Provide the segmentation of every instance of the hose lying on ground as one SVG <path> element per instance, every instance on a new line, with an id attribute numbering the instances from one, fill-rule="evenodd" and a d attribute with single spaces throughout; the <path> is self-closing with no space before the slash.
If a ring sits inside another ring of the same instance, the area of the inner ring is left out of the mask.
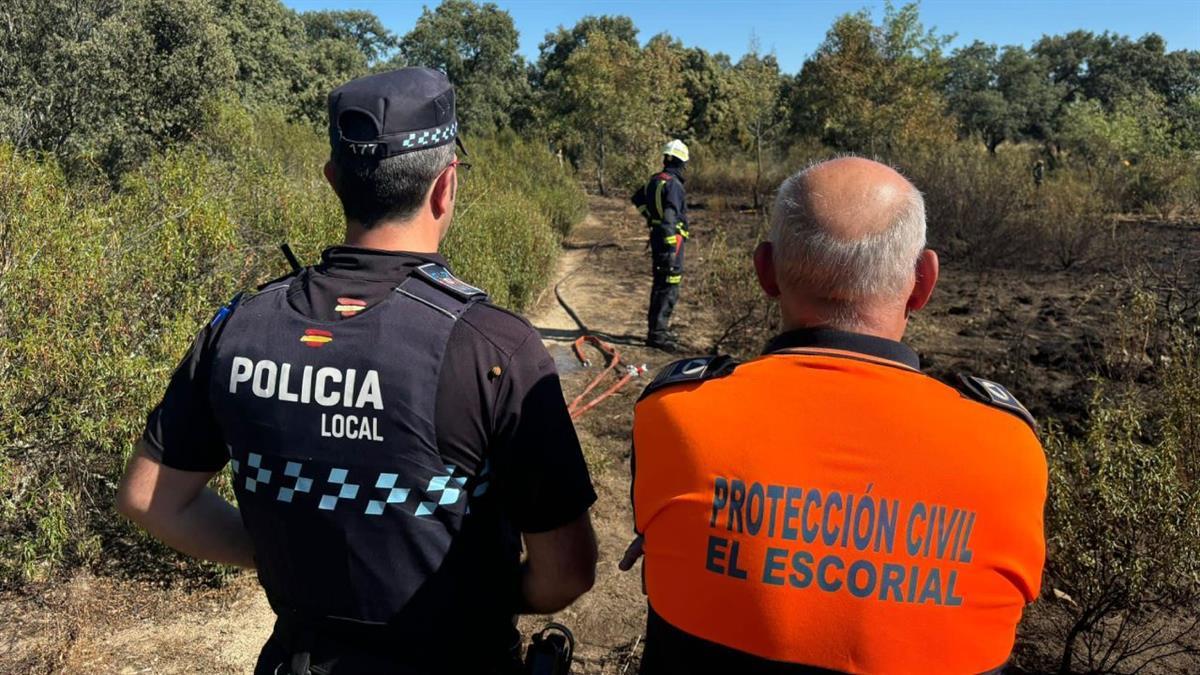
<path id="1" fill-rule="evenodd" d="M 591 344 L 604 354 L 607 364 L 605 370 L 595 377 L 589 385 L 567 407 L 572 419 L 576 419 L 619 390 L 635 377 L 642 375 L 647 370 L 645 365 L 638 366 L 626 365 L 623 370 L 624 374 L 618 381 L 592 400 L 584 404 L 583 400 L 592 390 L 596 388 L 609 373 L 615 371 L 620 364 L 620 356 L 616 348 L 593 335 L 585 334 L 576 339 L 573 345 L 573 350 L 578 360 L 586 367 L 590 367 L 591 363 L 582 350 L 585 344 Z"/>
<path id="2" fill-rule="evenodd" d="M 561 291 L 562 285 L 579 271 L 582 265 L 565 276 L 556 283 L 554 290 L 556 298 L 564 310 L 576 324 L 581 334 L 573 343 L 573 351 L 576 357 L 585 368 L 591 366 L 591 362 L 584 353 L 584 347 L 589 344 L 599 350 L 605 357 L 606 366 L 568 406 L 568 410 L 572 419 L 578 418 L 618 391 L 634 378 L 646 373 L 646 365 L 637 366 L 625 365 L 622 376 L 613 385 L 591 400 L 585 403 L 584 398 L 602 383 L 608 374 L 616 371 L 621 363 L 620 354 L 615 347 L 592 334 L 575 311 L 564 298 Z M 588 258 L 605 244 L 598 243 L 588 251 Z"/>

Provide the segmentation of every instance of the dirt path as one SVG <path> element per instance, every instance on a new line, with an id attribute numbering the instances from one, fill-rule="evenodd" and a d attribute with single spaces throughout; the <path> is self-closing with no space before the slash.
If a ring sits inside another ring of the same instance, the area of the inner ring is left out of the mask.
<path id="1" fill-rule="evenodd" d="M 273 625 L 273 615 L 252 575 L 243 575 L 221 588 L 177 588 L 166 579 L 149 582 L 81 574 L 69 582 L 19 595 L 0 596 L 0 612 L 6 617 L 0 635 L 0 672 L 139 673 L 248 673 Z M 615 567 L 632 533 L 629 501 L 629 437 L 633 404 L 645 381 L 635 381 L 579 420 L 577 426 L 599 495 L 593 513 L 602 553 L 595 590 L 554 618 L 572 627 L 579 641 L 576 672 L 594 675 L 627 672 L 641 639 L 645 614 L 639 574 L 620 573 Z M 635 212 L 618 200 L 592 199 L 592 212 L 565 243 L 553 281 L 568 277 L 559 290 L 590 329 L 616 344 L 625 363 L 646 364 L 652 373 L 674 357 L 642 347 L 649 284 L 644 230 Z M 551 286 L 528 313 L 560 367 L 566 397 L 571 400 L 599 370 L 582 368 L 569 350 L 578 328 L 559 304 Z M 675 323 L 688 339 L 689 300 L 686 291 Z M 545 624 L 545 617 L 525 617 L 521 625 L 526 633 Z"/>

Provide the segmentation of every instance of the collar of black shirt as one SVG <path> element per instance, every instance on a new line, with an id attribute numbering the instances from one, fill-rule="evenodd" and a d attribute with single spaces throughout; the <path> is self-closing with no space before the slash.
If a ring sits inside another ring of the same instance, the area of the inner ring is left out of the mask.
<path id="1" fill-rule="evenodd" d="M 920 370 L 920 361 L 916 352 L 903 343 L 875 336 L 826 328 L 804 328 L 785 332 L 772 339 L 763 350 L 764 355 L 790 349 L 808 349 L 831 350 L 864 355 L 894 362 L 915 370 Z"/>
<path id="2" fill-rule="evenodd" d="M 388 251 L 344 245 L 329 247 L 322 254 L 322 260 L 316 271 L 323 274 L 367 280 L 393 281 L 406 277 L 416 266 L 431 262 L 449 268 L 446 260 L 437 253 L 421 253 L 402 251 Z"/>

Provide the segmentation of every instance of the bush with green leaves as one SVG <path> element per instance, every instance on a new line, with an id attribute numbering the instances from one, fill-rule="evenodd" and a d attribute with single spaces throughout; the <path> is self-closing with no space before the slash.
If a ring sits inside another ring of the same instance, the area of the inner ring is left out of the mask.
<path id="1" fill-rule="evenodd" d="M 1200 602 L 1200 484 L 1195 477 L 1193 441 L 1179 418 L 1187 419 L 1194 431 L 1198 412 L 1194 406 L 1200 389 L 1200 374 L 1193 345 L 1184 393 L 1165 397 L 1160 410 L 1135 396 L 1110 395 L 1101 387 L 1091 403 L 1085 436 L 1071 439 L 1056 429 L 1049 435 L 1046 446 L 1050 465 L 1050 489 L 1048 509 L 1048 579 L 1062 599 L 1055 606 L 1056 623 L 1061 641 L 1060 672 L 1123 672 L 1183 654 L 1200 655 L 1195 646 L 1179 641 L 1200 628 L 1200 618 L 1194 614 Z"/>
<path id="2" fill-rule="evenodd" d="M 1053 424 L 1044 438 L 1051 473 L 1046 526 L 1048 537 L 1047 584 L 1058 598 L 1044 608 L 1059 644 L 1059 672 L 1137 672 L 1159 662 L 1171 669 L 1200 657 L 1200 525 L 1200 333 L 1194 312 L 1200 288 L 1192 286 L 1172 290 L 1190 297 L 1182 314 L 1173 298 L 1164 298 L 1146 283 L 1153 276 L 1148 267 L 1128 278 L 1128 297 L 1116 314 L 1114 331 L 1105 346 L 1105 380 L 1098 379 L 1082 433 L 1075 437 Z"/>
<path id="3" fill-rule="evenodd" d="M 112 556 L 116 542 L 134 540 L 136 549 L 154 546 L 114 517 L 111 499 L 126 456 L 178 359 L 215 308 L 235 294 L 287 271 L 277 245 L 290 240 L 302 260 L 315 261 L 322 247 L 339 242 L 344 227 L 340 207 L 320 172 L 328 152 L 325 140 L 310 128 L 286 123 L 283 113 L 249 112 L 234 106 L 221 109 L 215 125 L 195 144 L 166 151 L 126 175 L 118 188 L 70 182 L 54 161 L 0 146 L 0 585 L 18 584 Z M 581 189 L 544 147 L 510 138 L 492 141 L 468 141 L 477 169 L 462 180 L 459 211 L 443 251 L 460 276 L 489 290 L 498 303 L 520 310 L 547 283 L 561 234 L 582 216 L 587 204 Z"/>

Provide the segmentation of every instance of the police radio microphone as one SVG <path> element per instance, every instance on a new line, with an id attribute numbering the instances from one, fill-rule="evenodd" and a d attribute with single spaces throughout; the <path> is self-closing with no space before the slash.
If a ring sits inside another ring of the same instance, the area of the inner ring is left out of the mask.
<path id="1" fill-rule="evenodd" d="M 575 641 L 572 632 L 564 625 L 557 623 L 550 623 L 543 630 L 532 637 L 530 645 L 526 653 L 525 675 L 568 675 L 570 672 Z"/>

